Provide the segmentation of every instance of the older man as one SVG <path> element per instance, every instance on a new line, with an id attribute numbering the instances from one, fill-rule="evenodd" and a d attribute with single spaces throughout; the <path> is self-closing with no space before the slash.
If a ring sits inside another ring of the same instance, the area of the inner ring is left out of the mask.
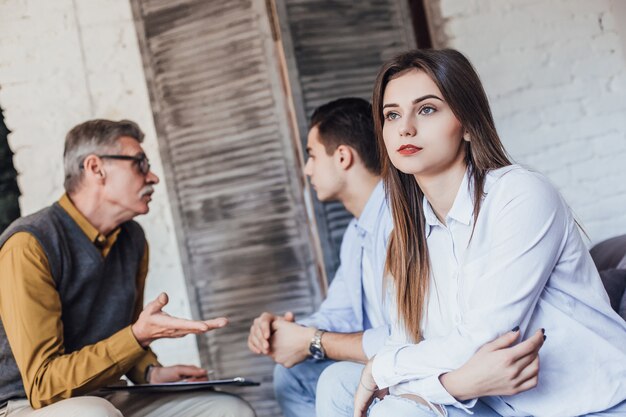
<path id="1" fill-rule="evenodd" d="M 206 371 L 195 366 L 161 366 L 149 346 L 155 339 L 179 337 L 192 333 L 201 333 L 227 325 L 225 317 L 200 322 L 172 317 L 162 311 L 168 301 L 164 292 L 143 309 L 143 290 L 148 268 L 148 246 L 142 229 L 132 218 L 148 212 L 152 193 L 159 179 L 150 169 L 150 165 L 141 145 L 144 134 L 134 122 L 126 121 L 91 120 L 75 127 L 67 134 L 64 156 L 66 193 L 57 203 L 34 214 L 17 220 L 0 237 L 0 416 L 12 417 L 77 416 L 254 416 L 253 412 L 247 403 L 235 396 L 213 392 L 178 395 L 139 395 L 124 393 L 105 397 L 84 395 L 118 380 L 123 374 L 136 383 L 159 383 L 206 377 Z"/>

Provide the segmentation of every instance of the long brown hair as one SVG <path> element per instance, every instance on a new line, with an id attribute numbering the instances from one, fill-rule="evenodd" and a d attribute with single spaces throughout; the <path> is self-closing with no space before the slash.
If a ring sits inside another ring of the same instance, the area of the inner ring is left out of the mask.
<path id="1" fill-rule="evenodd" d="M 388 82 L 409 70 L 417 69 L 427 74 L 437 86 L 454 114 L 470 137 L 470 142 L 464 141 L 466 162 L 474 191 L 474 225 L 478 216 L 483 195 L 485 175 L 491 170 L 512 165 L 497 133 L 487 97 L 476 71 L 466 57 L 456 50 L 445 49 L 441 50 L 414 50 L 397 56 L 384 64 L 377 76 L 373 94 L 373 117 L 382 166 L 382 176 L 391 206 L 394 225 L 388 248 L 385 269 L 392 277 L 395 286 L 399 316 L 414 342 L 419 342 L 421 335 L 421 325 L 427 302 L 428 286 L 430 275 L 430 263 L 425 231 L 425 218 L 423 208 L 423 193 L 412 175 L 403 173 L 392 165 L 386 150 L 382 131 L 384 122 L 383 109 L 383 95 Z"/>

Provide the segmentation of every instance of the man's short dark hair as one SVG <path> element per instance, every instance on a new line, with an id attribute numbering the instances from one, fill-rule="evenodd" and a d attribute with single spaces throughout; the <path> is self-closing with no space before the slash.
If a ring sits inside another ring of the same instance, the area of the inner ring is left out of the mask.
<path id="1" fill-rule="evenodd" d="M 311 118 L 310 128 L 317 127 L 319 132 L 320 140 L 329 156 L 341 145 L 347 145 L 354 149 L 363 161 L 367 169 L 376 175 L 380 175 L 381 167 L 374 129 L 371 104 L 366 100 L 359 98 L 342 98 L 330 102 L 319 107 L 315 110 Z"/>

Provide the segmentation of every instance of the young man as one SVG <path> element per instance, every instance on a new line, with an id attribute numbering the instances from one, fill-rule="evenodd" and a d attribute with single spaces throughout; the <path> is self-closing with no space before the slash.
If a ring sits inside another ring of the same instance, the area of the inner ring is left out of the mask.
<path id="1" fill-rule="evenodd" d="M 193 366 L 161 366 L 148 346 L 156 339 L 204 332 L 225 326 L 226 318 L 203 321 L 184 320 L 170 316 L 161 310 L 169 301 L 164 293 L 143 308 L 143 290 L 148 268 L 148 246 L 142 229 L 132 218 L 148 212 L 152 194 L 159 179 L 150 169 L 150 165 L 141 145 L 144 134 L 134 122 L 126 121 L 91 120 L 75 127 L 67 134 L 64 156 L 66 193 L 57 203 L 34 214 L 17 220 L 0 236 L 0 376 L 0 417 L 92 416 L 121 417 L 152 415 L 203 416 L 254 416 L 253 412 L 247 403 L 237 397 L 213 392 L 197 394 L 173 395 L 118 394 L 101 397 L 84 395 L 115 382 L 124 374 L 137 383 L 172 382 L 190 378 L 206 378 L 206 370 Z"/>
<path id="2" fill-rule="evenodd" d="M 321 201 L 339 200 L 355 218 L 349 223 L 343 238 L 340 255 L 341 264 L 329 288 L 327 297 L 317 313 L 295 324 L 290 313 L 282 317 L 266 312 L 255 320 L 250 332 L 249 347 L 254 353 L 270 355 L 277 363 L 274 374 L 275 393 L 286 417 L 302 417 L 315 415 L 316 386 L 323 370 L 335 361 L 350 361 L 345 364 L 354 371 L 357 382 L 362 367 L 356 362 L 363 363 L 379 349 L 389 332 L 381 304 L 382 272 L 386 248 L 386 239 L 393 227 L 379 175 L 380 168 L 373 129 L 371 107 L 366 100 L 345 97 L 322 106 L 313 113 L 307 144 L 308 159 L 304 170 Z M 305 360 L 312 354 L 316 360 Z"/>
<path id="3" fill-rule="evenodd" d="M 353 399 L 364 363 L 380 349 L 389 333 L 389 319 L 383 304 L 383 278 L 387 241 L 393 226 L 382 183 L 370 103 L 359 98 L 343 98 L 318 107 L 312 117 L 307 142 L 308 159 L 304 170 L 321 201 L 339 200 L 354 217 L 346 229 L 340 251 L 340 266 L 329 288 L 327 297 L 315 314 L 296 323 L 290 311 L 282 316 L 267 312 L 260 315 L 251 326 L 248 344 L 253 353 L 268 355 L 277 362 L 274 373 L 275 395 L 286 417 L 339 416 L 353 416 Z M 535 359 L 543 340 L 538 335 L 512 349 L 505 349 L 517 340 L 518 333 L 513 331 L 485 346 L 460 369 L 449 373 L 459 391 L 471 397 L 507 392 L 519 385 L 519 375 L 504 381 L 496 378 L 505 367 L 513 373 L 528 366 L 528 359 Z M 534 375 L 529 368 L 523 376 Z"/>

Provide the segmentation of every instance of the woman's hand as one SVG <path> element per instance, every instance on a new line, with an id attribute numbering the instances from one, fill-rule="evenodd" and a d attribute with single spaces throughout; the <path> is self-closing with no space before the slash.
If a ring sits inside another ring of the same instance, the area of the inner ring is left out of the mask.
<path id="1" fill-rule="evenodd" d="M 519 336 L 519 329 L 516 329 L 483 346 L 460 368 L 440 376 L 440 380 L 445 389 L 459 401 L 463 401 L 484 396 L 497 395 L 513 395 L 533 388 L 537 385 L 539 369 L 539 351 L 543 344 L 545 338 L 543 329 L 539 330 L 532 336 L 525 341 L 513 346 Z"/>
<path id="2" fill-rule="evenodd" d="M 363 370 L 355 396 L 354 409 L 354 417 L 364 417 L 367 415 L 367 411 L 374 398 L 382 398 L 388 394 L 388 389 L 379 390 L 373 378 L 372 373 L 373 358 L 368 361 L 368 362 Z"/>

